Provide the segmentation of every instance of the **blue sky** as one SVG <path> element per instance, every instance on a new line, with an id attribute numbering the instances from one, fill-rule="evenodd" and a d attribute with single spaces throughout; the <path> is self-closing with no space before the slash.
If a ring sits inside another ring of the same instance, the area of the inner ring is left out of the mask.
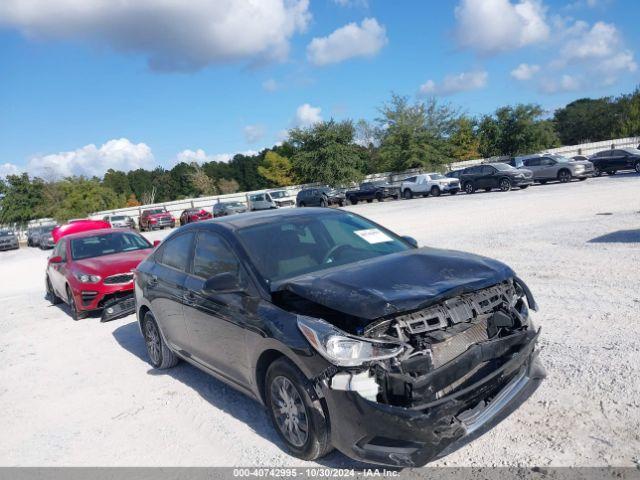
<path id="1" fill-rule="evenodd" d="M 0 175 L 24 170 L 43 176 L 102 174 L 107 168 L 169 167 L 179 159 L 200 161 L 229 158 L 232 153 L 259 150 L 281 140 L 287 128 L 329 118 L 375 119 L 377 107 L 394 91 L 417 99 L 435 96 L 474 114 L 488 113 L 505 104 L 534 101 L 551 110 L 579 97 L 615 95 L 632 91 L 640 81 L 638 61 L 640 2 L 633 0 L 519 0 L 393 1 L 373 0 L 262 0 L 258 2 L 226 0 L 141 0 L 129 3 L 103 0 L 4 0 L 0 6 Z"/>

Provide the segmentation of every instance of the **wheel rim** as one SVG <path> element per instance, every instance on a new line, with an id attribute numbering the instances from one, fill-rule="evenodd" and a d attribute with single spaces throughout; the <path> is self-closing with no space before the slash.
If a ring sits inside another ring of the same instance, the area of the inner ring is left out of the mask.
<path id="1" fill-rule="evenodd" d="M 283 376 L 278 376 L 272 381 L 270 391 L 273 414 L 277 425 L 280 431 L 287 441 L 297 447 L 302 447 L 306 442 L 308 437 L 309 425 L 306 408 L 298 391 L 291 381 L 287 378 Z"/>
<path id="2" fill-rule="evenodd" d="M 160 337 L 154 323 L 151 321 L 147 321 L 145 324 L 145 340 L 149 356 L 154 364 L 159 364 L 160 362 L 161 352 Z"/>
<path id="3" fill-rule="evenodd" d="M 506 191 L 510 189 L 510 184 L 508 180 L 504 179 L 503 179 L 500 184 L 500 187 L 502 191 Z"/>
<path id="4" fill-rule="evenodd" d="M 569 181 L 570 177 L 568 173 L 569 172 L 562 172 L 560 175 L 560 182 L 565 183 Z"/>
<path id="5" fill-rule="evenodd" d="M 471 193 L 473 192 L 473 188 L 471 184 L 467 184 L 465 187 L 465 192 L 467 193 Z"/>
<path id="6" fill-rule="evenodd" d="M 434 188 L 431 189 L 431 195 L 434 196 L 438 196 L 439 194 L 439 189 L 438 189 L 434 187 Z"/>
<path id="7" fill-rule="evenodd" d="M 635 167 L 636 172 L 639 173 L 640 173 L 640 162 L 636 162 Z"/>
<path id="8" fill-rule="evenodd" d="M 78 314 L 78 310 L 77 309 L 75 300 L 73 295 L 71 291 L 68 291 L 69 304 L 73 314 L 74 318 L 77 318 Z"/>

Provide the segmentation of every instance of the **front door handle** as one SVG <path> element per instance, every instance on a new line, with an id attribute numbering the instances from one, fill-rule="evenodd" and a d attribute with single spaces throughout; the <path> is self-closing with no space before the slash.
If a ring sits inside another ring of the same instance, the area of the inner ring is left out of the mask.
<path id="1" fill-rule="evenodd" d="M 191 291 L 187 291 L 183 293 L 183 299 L 187 302 L 193 302 L 196 298 L 196 297 Z"/>
<path id="2" fill-rule="evenodd" d="M 158 285 L 158 279 L 156 275 L 152 275 L 149 280 L 148 282 L 148 286 L 150 287 L 154 287 Z"/>

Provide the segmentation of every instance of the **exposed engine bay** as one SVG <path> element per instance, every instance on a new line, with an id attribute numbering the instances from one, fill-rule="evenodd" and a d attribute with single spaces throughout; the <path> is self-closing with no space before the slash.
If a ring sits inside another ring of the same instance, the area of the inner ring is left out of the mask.
<path id="1" fill-rule="evenodd" d="M 461 390 L 498 369 L 531 343 L 536 334 L 529 321 L 529 306 L 533 301 L 525 286 L 516 279 L 508 279 L 492 286 L 450 297 L 426 308 L 385 317 L 372 321 L 365 326 L 358 337 L 402 346 L 401 352 L 392 357 L 349 368 L 339 368 L 324 379 L 335 389 L 356 391 L 367 399 L 392 405 L 416 408 L 427 405 L 447 395 Z M 306 310 L 304 314 L 321 314 L 325 320 L 332 321 L 333 313 L 307 303 L 307 310 L 304 303 L 298 299 L 287 306 Z"/>

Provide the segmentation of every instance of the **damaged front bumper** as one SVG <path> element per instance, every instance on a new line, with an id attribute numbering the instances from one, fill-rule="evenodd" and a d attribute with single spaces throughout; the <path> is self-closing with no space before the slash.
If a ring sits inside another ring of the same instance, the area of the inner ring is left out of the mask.
<path id="1" fill-rule="evenodd" d="M 101 318 L 101 322 L 109 321 L 135 313 L 135 308 L 136 304 L 134 295 L 132 291 L 130 295 L 110 299 L 104 302 Z"/>
<path id="2" fill-rule="evenodd" d="M 511 413 L 531 395 L 545 376 L 545 372 L 537 360 L 537 353 L 534 349 L 540 330 L 523 336 L 520 348 L 497 368 L 480 378 L 474 377 L 456 386 L 451 392 L 434 400 L 403 407 L 367 400 L 354 391 L 333 390 L 326 385 L 322 388 L 331 421 L 331 435 L 333 446 L 352 458 L 366 462 L 399 467 L 421 466 L 432 460 L 451 453 L 490 429 Z M 504 355 L 505 343 L 500 340 L 474 346 L 458 359 L 457 373 Z M 426 380 L 431 384 L 451 382 L 452 365 L 446 365 L 430 373 L 429 378 L 416 379 L 416 389 Z"/>

